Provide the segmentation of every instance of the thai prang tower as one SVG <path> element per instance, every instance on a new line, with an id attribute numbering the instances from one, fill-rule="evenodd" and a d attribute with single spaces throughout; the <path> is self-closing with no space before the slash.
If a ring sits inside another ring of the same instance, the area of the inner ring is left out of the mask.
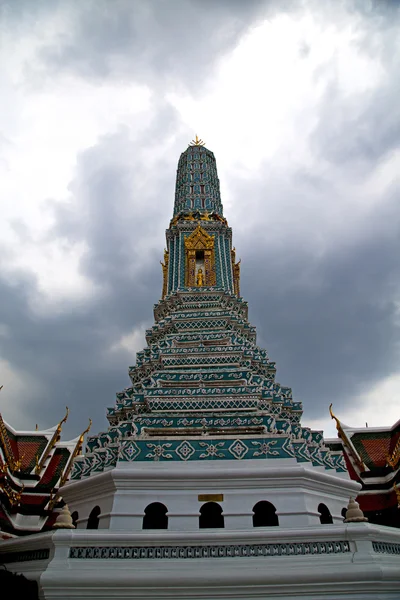
<path id="1" fill-rule="evenodd" d="M 307 473 L 307 481 L 316 477 L 322 487 L 327 476 L 332 485 L 332 496 L 327 505 L 333 519 L 340 518 L 349 496 L 346 470 L 341 452 L 332 452 L 324 446 L 322 433 L 301 426 L 302 405 L 293 400 L 291 389 L 276 382 L 275 364 L 256 343 L 256 330 L 248 322 L 248 306 L 240 295 L 240 264 L 236 260 L 231 231 L 223 212 L 215 156 L 197 139 L 182 153 L 178 164 L 173 215 L 166 233 L 167 248 L 164 252 L 162 298 L 154 308 L 155 324 L 146 333 L 147 348 L 137 354 L 136 365 L 128 369 L 132 386 L 117 394 L 116 406 L 108 409 L 109 430 L 88 439 L 86 455 L 76 460 L 68 495 L 80 516 L 80 526 L 85 526 L 94 505 L 99 506 L 100 527 L 139 529 L 150 527 L 153 517 L 170 529 L 196 529 L 213 525 L 229 528 L 249 526 L 253 523 L 276 524 L 295 523 L 305 525 L 319 520 L 318 508 L 322 500 L 315 492 L 316 480 L 312 484 L 312 493 L 304 479 L 302 493 L 291 494 L 293 472 Z M 161 494 L 145 493 L 141 506 L 135 500 L 135 515 L 122 516 L 114 499 L 106 508 L 91 495 L 89 482 L 102 474 L 118 488 L 119 472 L 124 479 L 127 468 L 132 469 L 132 495 L 137 488 L 136 477 L 155 472 L 168 481 L 167 490 Z M 254 486 L 249 480 L 256 474 L 263 479 L 263 492 L 246 489 L 241 496 L 236 488 L 229 501 L 229 493 L 222 483 L 226 474 L 231 478 L 236 471 L 244 475 L 239 487 Z M 185 473 L 193 480 L 198 472 L 202 484 L 194 484 L 192 500 L 186 493 L 184 506 L 181 488 Z M 82 486 L 87 490 L 79 502 L 75 495 Z M 279 471 L 279 481 L 270 477 L 271 469 Z M 174 492 L 174 476 L 180 480 Z"/>
<path id="2" fill-rule="evenodd" d="M 109 430 L 87 439 L 86 453 L 76 459 L 70 481 L 61 492 L 69 506 L 78 528 L 4 543 L 0 550 L 0 561 L 7 552 L 15 570 L 39 577 L 45 599 L 186 599 L 287 600 L 297 598 L 336 600 L 396 600 L 399 587 L 400 532 L 366 522 L 355 502 L 346 514 L 350 496 L 356 496 L 361 484 L 350 480 L 341 450 L 324 444 L 323 434 L 301 425 L 302 404 L 293 400 L 291 389 L 276 381 L 276 367 L 256 344 L 256 330 L 248 322 L 247 305 L 240 295 L 240 272 L 232 242 L 232 233 L 222 209 L 215 157 L 197 138 L 179 158 L 174 211 L 166 233 L 167 247 L 162 264 L 162 298 L 154 308 L 155 324 L 146 333 L 147 348 L 137 354 L 136 365 L 129 369 L 131 385 L 117 395 L 116 405 L 108 410 Z M 349 514 L 350 523 L 342 521 Z"/>

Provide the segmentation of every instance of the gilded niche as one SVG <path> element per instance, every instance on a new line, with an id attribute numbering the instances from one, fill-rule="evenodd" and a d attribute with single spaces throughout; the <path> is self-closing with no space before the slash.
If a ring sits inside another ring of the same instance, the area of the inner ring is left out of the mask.
<path id="1" fill-rule="evenodd" d="M 214 286 L 216 283 L 215 270 L 215 256 L 214 237 L 210 235 L 199 225 L 189 236 L 185 238 L 185 285 L 188 287 L 193 287 Z"/>
<path id="2" fill-rule="evenodd" d="M 162 298 L 163 300 L 165 297 L 167 292 L 168 280 L 168 270 L 169 258 L 169 254 L 167 250 L 164 250 L 164 262 L 160 261 L 161 266 L 162 266 L 163 277 Z"/>
<path id="3" fill-rule="evenodd" d="M 231 251 L 232 268 L 233 276 L 234 291 L 235 295 L 240 296 L 240 264 L 241 260 L 239 260 L 236 264 L 236 252 L 234 247 Z"/>

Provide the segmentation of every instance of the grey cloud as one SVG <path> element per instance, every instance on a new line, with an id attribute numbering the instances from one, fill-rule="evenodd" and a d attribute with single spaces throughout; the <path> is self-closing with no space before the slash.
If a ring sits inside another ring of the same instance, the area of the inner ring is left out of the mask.
<path id="1" fill-rule="evenodd" d="M 387 74 L 387 81 L 378 89 L 348 100 L 341 99 L 337 87 L 333 84 L 329 86 L 319 108 L 319 123 L 311 136 L 311 146 L 316 156 L 323 155 L 325 159 L 344 166 L 350 162 L 350 166 L 354 169 L 354 161 L 364 165 L 364 169 L 368 169 L 382 159 L 389 153 L 398 147 L 400 136 L 400 108 L 398 100 L 400 93 L 400 83 L 398 78 L 393 79 L 393 75 L 400 67 L 400 53 L 398 53 L 397 68 L 393 67 Z"/>
<path id="2" fill-rule="evenodd" d="M 199 88 L 220 52 L 232 48 L 241 35 L 265 9 L 269 4 L 261 0 L 238 1 L 184 0 L 161 0 L 154 2 L 119 0 L 88 0 L 84 3 L 74 4 L 67 10 L 72 23 L 55 44 L 42 47 L 37 58 L 48 68 L 56 71 L 71 71 L 84 77 L 95 78 L 129 78 L 156 86 L 161 81 L 180 79 L 187 87 Z M 290 3 L 284 0 L 282 8 Z"/>
<path id="3" fill-rule="evenodd" d="M 172 214 L 173 184 L 171 177 L 176 165 L 176 151 L 154 162 L 154 172 L 148 173 L 151 151 L 160 123 L 156 118 L 152 127 L 143 134 L 143 138 L 133 142 L 124 128 L 114 134 L 105 137 L 79 157 L 76 176 L 70 186 L 71 196 L 69 204 L 53 206 L 55 225 L 50 237 L 76 242 L 83 240 L 88 248 L 81 263 L 81 271 L 96 287 L 91 300 L 60 303 L 54 313 L 50 310 L 39 315 L 31 309 L 31 299 L 40 295 L 35 277 L 15 273 L 12 279 L 0 278 L 0 323 L 6 323 L 10 332 L 8 337 L 0 337 L 0 356 L 25 375 L 27 383 L 27 412 L 34 425 L 38 420 L 41 426 L 49 426 L 56 422 L 66 403 L 72 411 L 65 432 L 74 436 L 82 427 L 87 416 L 94 418 L 94 427 L 99 431 L 106 426 L 105 407 L 114 405 L 116 392 L 129 385 L 128 366 L 135 363 L 135 357 L 126 350 L 109 351 L 122 337 L 144 323 L 152 325 L 152 306 L 160 298 L 161 268 L 159 264 L 164 245 L 164 231 Z M 28 387 L 30 377 L 40 380 L 45 390 L 43 397 Z M 3 394 L 3 402 L 13 402 L 13 390 L 7 390 L 7 399 Z M 174 113 L 167 112 L 171 128 L 176 125 Z M 146 161 L 138 152 L 139 148 L 148 152 Z M 159 115 L 163 120 L 167 115 L 161 109 Z"/>
<path id="4" fill-rule="evenodd" d="M 326 416 L 329 403 L 333 401 L 338 409 L 354 403 L 354 398 L 384 378 L 397 372 L 400 357 L 399 344 L 398 302 L 400 294 L 400 215 L 398 209 L 399 185 L 392 185 L 369 216 L 364 235 L 345 236 L 331 235 L 327 244 L 320 246 L 315 226 L 303 213 L 303 198 L 307 196 L 303 178 L 288 172 L 288 182 L 282 192 L 277 181 L 264 181 L 268 193 L 268 204 L 281 201 L 287 194 L 299 204 L 281 204 L 279 214 L 282 219 L 280 236 L 273 232 L 276 224 L 263 209 L 263 186 L 259 180 L 255 186 L 237 181 L 237 203 L 247 192 L 247 221 L 251 234 L 243 234 L 239 225 L 234 231 L 234 242 L 242 262 L 242 293 L 249 302 L 249 316 L 257 327 L 259 343 L 268 350 L 271 359 L 277 361 L 277 380 L 292 387 L 296 398 L 303 401 L 306 419 Z M 313 189 L 319 200 L 321 216 L 335 197 L 329 193 L 329 179 L 320 177 Z M 246 221 L 245 210 L 235 216 L 235 222 Z M 288 224 L 286 230 L 284 223 L 286 213 Z M 327 235 L 324 229 L 320 235 Z"/>
<path id="5" fill-rule="evenodd" d="M 377 225 L 371 236 L 358 237 L 353 244 L 338 241 L 334 248 L 321 244 L 318 220 L 327 220 L 331 205 L 342 197 L 345 182 L 353 176 L 358 161 L 363 163 L 358 173 L 367 175 L 379 159 L 398 146 L 396 59 L 392 57 L 386 86 L 369 98 L 364 96 L 353 110 L 336 93 L 324 98 L 315 111 L 320 118 L 312 140 L 315 163 L 312 172 L 296 172 L 291 164 L 283 174 L 274 173 L 275 164 L 262 165 L 256 180 L 244 182 L 229 172 L 232 209 L 225 214 L 234 227 L 234 241 L 242 262 L 242 292 L 250 307 L 250 320 L 258 327 L 259 341 L 277 362 L 279 382 L 292 386 L 296 398 L 303 401 L 307 417 L 324 416 L 330 400 L 343 407 L 361 390 L 398 369 L 398 334 L 395 303 L 399 296 L 399 242 L 398 189 L 395 182 L 369 220 Z M 49 426 L 58 420 L 66 403 L 72 410 L 66 433 L 75 436 L 85 425 L 87 416 L 95 417 L 94 430 L 105 428 L 105 407 L 114 404 L 115 392 L 128 385 L 127 367 L 136 360 L 126 351 L 109 352 L 116 341 L 142 323 L 152 324 L 152 306 L 160 297 L 161 271 L 159 263 L 164 245 L 164 232 L 172 213 L 176 162 L 188 141 L 177 115 L 160 100 L 155 107 L 153 125 L 134 138 L 127 126 L 109 134 L 79 156 L 67 204 L 53 204 L 55 223 L 49 237 L 87 245 L 79 268 L 97 292 L 90 300 L 64 303 L 61 310 L 38 315 L 31 310 L 31 298 L 39 295 L 36 279 L 17 272 L 12 278 L 0 277 L 0 323 L 8 324 L 9 337 L 0 336 L 0 355 L 25 374 L 27 385 L 27 410 L 33 423 Z M 228 47 L 264 9 L 276 9 L 277 3 L 213 3 L 191 1 L 174 5 L 183 7 L 176 20 L 164 10 L 150 12 L 149 3 L 136 3 L 140 13 L 127 14 L 131 2 L 59 4 L 59 10 L 71 7 L 77 16 L 73 30 L 56 48 L 47 48 L 42 56 L 46 65 L 92 77 L 145 77 L 154 82 L 162 70 L 166 78 L 178 74 L 185 85 L 196 86 L 221 48 Z M 30 377 L 41 381 L 45 390 L 43 397 L 29 389 Z M 233 20 L 223 21 L 230 31 L 226 37 L 219 33 L 219 25 L 229 10 Z M 387 14 L 384 9 L 379 31 L 386 27 Z M 113 6 L 113 20 L 108 19 L 108 6 Z M 192 32 L 191 14 L 198 18 Z M 13 230 L 24 234 L 17 222 Z M 346 4 L 362 11 L 356 2 Z M 387 51 L 379 46 L 381 60 Z M 160 35 L 167 27 L 169 38 Z M 223 184 L 228 174 L 220 173 Z M 11 402 L 13 390 L 7 390 Z"/>

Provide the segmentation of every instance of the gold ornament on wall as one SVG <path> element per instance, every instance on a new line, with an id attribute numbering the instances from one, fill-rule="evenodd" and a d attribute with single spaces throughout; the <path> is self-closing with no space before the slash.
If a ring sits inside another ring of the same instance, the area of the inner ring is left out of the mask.
<path id="1" fill-rule="evenodd" d="M 215 258 L 214 237 L 209 235 L 199 224 L 196 229 L 186 238 L 184 243 L 185 247 L 185 284 L 189 287 L 193 287 L 214 286 L 216 283 L 215 270 Z M 198 265 L 201 259 L 201 266 Z"/>
<path id="2" fill-rule="evenodd" d="M 240 295 L 240 268 L 241 258 L 236 264 L 236 251 L 234 247 L 231 251 L 232 271 L 233 275 L 233 279 L 234 291 L 235 295 L 239 297 Z"/>
<path id="3" fill-rule="evenodd" d="M 167 250 L 164 250 L 164 262 L 160 261 L 161 267 L 162 265 L 163 278 L 162 295 L 162 299 L 164 299 L 167 293 L 168 279 L 168 270 L 169 258 L 169 254 Z"/>

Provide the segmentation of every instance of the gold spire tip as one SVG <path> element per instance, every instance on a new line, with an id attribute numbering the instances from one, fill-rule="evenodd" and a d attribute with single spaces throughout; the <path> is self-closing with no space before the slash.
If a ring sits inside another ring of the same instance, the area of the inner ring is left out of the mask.
<path id="1" fill-rule="evenodd" d="M 190 146 L 204 146 L 205 144 L 205 142 L 199 138 L 198 137 L 196 133 L 195 139 L 190 142 L 189 145 Z"/>

